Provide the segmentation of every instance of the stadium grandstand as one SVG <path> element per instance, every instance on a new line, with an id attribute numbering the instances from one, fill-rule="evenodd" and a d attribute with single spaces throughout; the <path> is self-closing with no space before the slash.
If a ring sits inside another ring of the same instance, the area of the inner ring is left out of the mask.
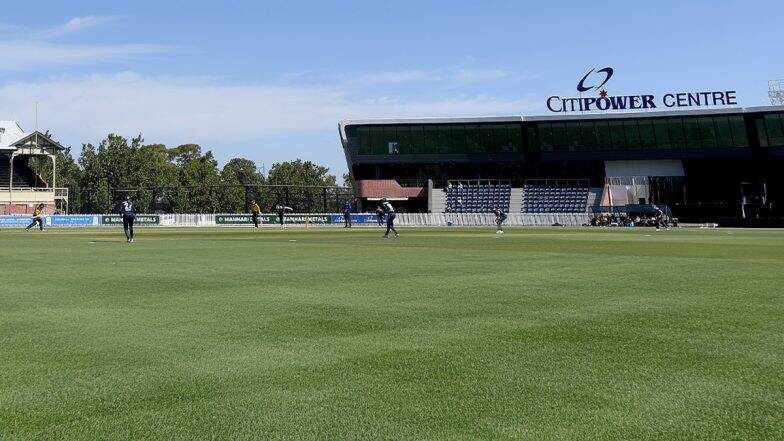
<path id="1" fill-rule="evenodd" d="M 681 222 L 719 222 L 724 225 L 784 226 L 784 180 L 780 171 L 784 165 L 784 106 L 769 106 L 660 112 L 592 113 L 578 115 L 362 120 L 340 121 L 339 132 L 360 209 L 371 210 L 382 196 L 398 201 L 398 206 L 410 212 L 486 212 L 496 206 L 514 213 L 596 213 L 602 206 L 612 210 L 628 205 L 666 205 Z"/>
<path id="2" fill-rule="evenodd" d="M 56 153 L 64 147 L 47 135 L 38 131 L 24 132 L 16 121 L 0 121 L 0 214 L 22 214 L 31 213 L 36 205 L 43 203 L 46 207 L 48 212 L 53 212 L 59 207 L 67 205 L 68 199 L 68 189 L 56 189 Z M 51 182 L 47 182 L 29 166 L 30 159 L 36 157 L 51 157 L 52 175 Z"/>

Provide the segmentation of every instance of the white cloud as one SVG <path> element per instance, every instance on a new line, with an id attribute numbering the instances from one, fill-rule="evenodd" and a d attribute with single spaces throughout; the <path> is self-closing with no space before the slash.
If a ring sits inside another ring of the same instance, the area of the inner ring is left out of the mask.
<path id="1" fill-rule="evenodd" d="M 87 29 L 99 26 L 111 21 L 113 17 L 89 16 L 85 16 L 83 17 L 76 17 L 71 19 L 65 23 L 56 26 L 45 30 L 38 33 L 37 36 L 44 39 L 60 37 Z"/>
<path id="2" fill-rule="evenodd" d="M 232 143 L 248 141 L 268 136 L 317 130 L 335 129 L 338 121 L 345 118 L 472 116 L 516 115 L 537 106 L 526 98 L 498 98 L 490 96 L 471 96 L 429 100 L 394 97 L 355 96 L 350 88 L 330 87 L 285 87 L 262 85 L 222 85 L 202 80 L 168 77 L 150 77 L 129 73 L 124 74 L 57 78 L 42 82 L 20 82 L 0 86 L 0 118 L 29 121 L 33 102 L 39 101 L 41 128 L 50 130 L 64 143 L 77 146 L 82 142 L 95 142 L 110 132 L 131 136 L 141 132 L 148 142 L 163 142 L 169 144 L 196 142 L 209 147 L 230 147 Z"/>
<path id="3" fill-rule="evenodd" d="M 39 70 L 47 67 L 81 65 L 112 61 L 118 61 L 134 59 L 147 55 L 171 51 L 169 47 L 153 44 L 113 44 L 109 45 L 95 44 L 76 44 L 58 43 L 51 40 L 101 25 L 114 19 L 110 17 L 86 16 L 74 18 L 63 24 L 37 32 L 15 32 L 12 40 L 0 40 L 0 71 L 16 71 Z M 0 24 L 0 32 L 4 28 Z"/>
<path id="4" fill-rule="evenodd" d="M 75 65 L 118 60 L 126 60 L 156 53 L 166 52 L 168 47 L 157 45 L 129 44 L 111 45 L 68 45 L 39 41 L 14 41 L 10 42 L 0 42 L 0 70 L 36 70 L 45 66 L 60 65 Z"/>
<path id="5" fill-rule="evenodd" d="M 499 80 L 512 77 L 511 72 L 500 69 L 477 69 L 449 67 L 438 69 L 414 69 L 383 71 L 373 71 L 345 74 L 321 71 L 305 72 L 284 77 L 284 79 L 296 82 L 313 82 L 322 83 L 326 81 L 355 87 L 389 85 L 411 83 L 429 83 L 438 82 L 446 85 Z"/>

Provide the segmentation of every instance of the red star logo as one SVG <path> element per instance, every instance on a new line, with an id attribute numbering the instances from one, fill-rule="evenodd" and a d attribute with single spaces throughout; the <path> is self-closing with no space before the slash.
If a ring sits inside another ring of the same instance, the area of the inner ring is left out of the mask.
<path id="1" fill-rule="evenodd" d="M 602 89 L 599 94 L 601 98 L 606 98 L 608 94 L 608 92 L 606 90 Z"/>

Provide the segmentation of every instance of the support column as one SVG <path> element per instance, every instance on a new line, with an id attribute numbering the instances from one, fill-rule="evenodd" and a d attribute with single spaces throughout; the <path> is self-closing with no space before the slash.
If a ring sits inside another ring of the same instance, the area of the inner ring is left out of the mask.
<path id="1" fill-rule="evenodd" d="M 56 193 L 56 154 L 52 155 L 50 155 L 50 156 L 52 160 L 53 167 L 52 182 L 52 187 L 55 191 Z"/>
<path id="2" fill-rule="evenodd" d="M 8 214 L 12 214 L 13 196 L 13 177 L 14 173 L 13 166 L 13 161 L 15 157 L 15 152 L 10 154 L 10 164 L 9 187 L 9 195 Z"/>

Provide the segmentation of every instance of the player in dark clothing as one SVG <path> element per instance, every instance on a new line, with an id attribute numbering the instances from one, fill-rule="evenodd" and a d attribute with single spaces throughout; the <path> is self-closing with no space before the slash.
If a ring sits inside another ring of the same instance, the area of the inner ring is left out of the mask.
<path id="1" fill-rule="evenodd" d="M 252 216 L 252 220 L 254 224 L 255 228 L 259 229 L 259 219 L 260 211 L 261 211 L 259 206 L 255 199 L 251 201 L 250 208 L 250 209 Z"/>
<path id="2" fill-rule="evenodd" d="M 656 230 L 660 230 L 662 226 L 667 230 L 669 230 L 669 226 L 666 217 L 663 212 L 659 207 L 655 206 L 655 224 Z"/>
<path id="3" fill-rule="evenodd" d="M 378 206 L 375 211 L 377 218 L 378 226 L 383 226 L 384 224 L 384 210 L 379 206 Z"/>
<path id="4" fill-rule="evenodd" d="M 284 225 L 284 219 L 286 211 L 290 212 L 294 210 L 292 208 L 281 204 L 277 204 L 275 207 L 275 211 L 279 219 L 279 223 L 283 229 Z"/>
<path id="5" fill-rule="evenodd" d="M 395 211 L 391 204 L 387 200 L 386 198 L 383 198 L 381 207 L 387 217 L 386 224 L 387 229 L 385 235 L 382 237 L 387 238 L 390 231 L 394 231 L 395 238 L 399 237 L 398 233 L 394 226 L 394 220 L 396 217 Z"/>
<path id="6" fill-rule="evenodd" d="M 496 218 L 496 222 L 497 228 L 496 234 L 503 234 L 504 232 L 502 227 L 503 221 L 504 223 L 507 218 L 507 214 L 502 211 L 502 210 L 498 208 L 494 208 L 494 210 L 492 211 Z"/>
<path id="7" fill-rule="evenodd" d="M 348 228 L 352 227 L 351 213 L 352 209 L 352 205 L 350 201 L 346 200 L 343 205 L 342 210 L 344 218 L 344 228 Z"/>
<path id="8" fill-rule="evenodd" d="M 126 238 L 128 243 L 134 242 L 134 233 L 133 226 L 135 218 L 135 211 L 130 196 L 126 195 L 125 201 L 121 202 L 119 211 L 122 216 L 123 222 L 123 227 Z"/>

